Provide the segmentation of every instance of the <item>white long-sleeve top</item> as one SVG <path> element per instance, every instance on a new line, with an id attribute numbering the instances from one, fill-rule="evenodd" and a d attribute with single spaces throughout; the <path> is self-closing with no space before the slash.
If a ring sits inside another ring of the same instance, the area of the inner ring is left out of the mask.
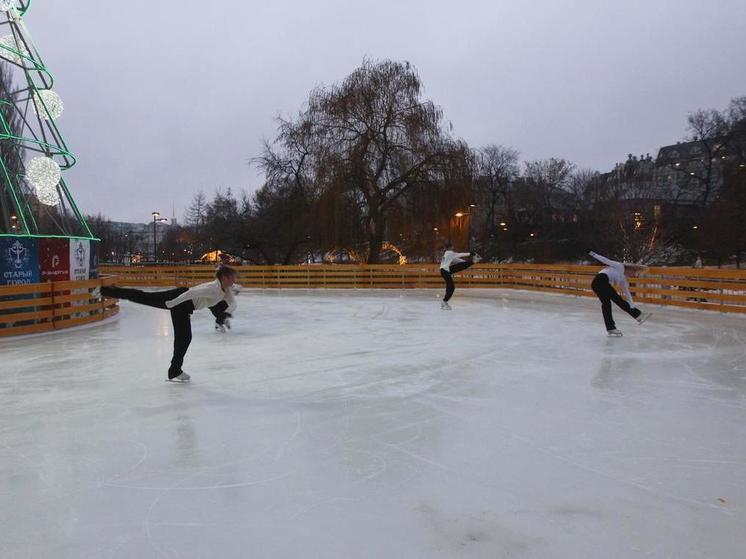
<path id="1" fill-rule="evenodd" d="M 632 296 L 629 290 L 629 285 L 628 280 L 625 274 L 624 264 L 607 258 L 592 251 L 589 254 L 595 259 L 607 266 L 599 273 L 603 273 L 609 277 L 610 282 L 619 285 L 623 290 L 625 298 L 631 307 L 634 307 Z"/>
<path id="2" fill-rule="evenodd" d="M 168 308 L 172 308 L 186 301 L 191 300 L 196 310 L 214 306 L 224 299 L 228 304 L 227 312 L 232 314 L 236 307 L 236 302 L 231 289 L 223 290 L 219 278 L 215 280 L 207 283 L 200 284 L 189 289 L 177 297 L 165 303 Z"/>
<path id="3" fill-rule="evenodd" d="M 440 265 L 440 269 L 450 271 L 451 264 L 456 263 L 463 262 L 463 259 L 469 257 L 471 253 L 458 253 L 450 250 L 446 250 L 443 255 Z"/>

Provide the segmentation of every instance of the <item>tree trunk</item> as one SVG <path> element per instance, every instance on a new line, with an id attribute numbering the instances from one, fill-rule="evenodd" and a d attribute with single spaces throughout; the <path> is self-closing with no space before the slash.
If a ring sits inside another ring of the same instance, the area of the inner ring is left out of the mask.
<path id="1" fill-rule="evenodd" d="M 376 264 L 380 263 L 380 258 L 385 232 L 385 219 L 381 213 L 376 212 L 375 214 L 371 215 L 368 227 L 368 231 L 369 251 L 367 263 L 370 264 Z"/>

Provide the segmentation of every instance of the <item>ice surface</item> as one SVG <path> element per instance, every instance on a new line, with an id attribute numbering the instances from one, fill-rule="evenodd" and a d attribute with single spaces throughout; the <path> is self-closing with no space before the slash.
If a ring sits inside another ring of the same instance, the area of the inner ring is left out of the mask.
<path id="1" fill-rule="evenodd" d="M 164 382 L 173 339 L 167 312 L 124 303 L 119 320 L 97 328 L 0 342 L 0 557 L 115 558 L 175 557 L 362 558 L 528 557 L 533 558 L 744 557 L 746 547 L 746 317 L 659 308 L 643 327 L 616 311 L 623 338 L 607 339 L 597 303 L 589 299 L 493 290 L 456 291 L 452 312 L 440 311 L 436 291 L 242 292 L 232 332 L 215 334 L 210 313 L 199 310 L 193 318 L 194 340 L 184 367 L 194 380 L 185 385 Z"/>

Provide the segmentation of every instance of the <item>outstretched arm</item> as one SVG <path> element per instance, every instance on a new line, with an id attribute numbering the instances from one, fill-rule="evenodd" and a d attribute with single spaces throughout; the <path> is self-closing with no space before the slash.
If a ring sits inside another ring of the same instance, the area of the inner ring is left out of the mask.
<path id="1" fill-rule="evenodd" d="M 614 261 L 603 256 L 592 251 L 589 251 L 589 253 L 593 258 L 602 263 L 608 266 L 622 265 L 620 264 L 622 263 L 615 261 Z"/>

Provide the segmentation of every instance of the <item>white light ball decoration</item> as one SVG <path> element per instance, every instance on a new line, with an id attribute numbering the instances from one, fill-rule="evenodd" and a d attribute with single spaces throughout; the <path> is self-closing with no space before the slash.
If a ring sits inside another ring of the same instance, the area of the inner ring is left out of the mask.
<path id="1" fill-rule="evenodd" d="M 48 189 L 37 189 L 36 195 L 40 202 L 46 205 L 51 206 L 55 206 L 59 204 L 60 200 L 58 192 L 55 186 L 54 188 Z"/>
<path id="2" fill-rule="evenodd" d="M 63 102 L 58 94 L 51 90 L 48 89 L 44 90 L 38 90 L 34 95 L 34 108 L 36 113 L 46 120 L 55 120 L 61 116 L 64 108 Z"/>
<path id="3" fill-rule="evenodd" d="M 56 205 L 59 201 L 59 196 L 56 188 L 61 178 L 61 171 L 58 164 L 49 157 L 37 157 L 30 160 L 26 166 L 26 179 L 36 190 L 37 196 L 41 202 L 47 205 Z"/>
<path id="4" fill-rule="evenodd" d="M 9 11 L 9 10 L 15 6 L 16 2 L 16 0 L 0 0 L 0 11 L 5 12 Z"/>
<path id="5" fill-rule="evenodd" d="M 28 57 L 29 53 L 25 46 L 22 42 L 17 42 L 14 35 L 11 34 L 0 37 L 0 49 L 0 56 L 1 56 L 10 61 L 17 64 L 21 64 L 23 60 L 18 54 L 6 49 L 12 49 L 15 51 L 20 52 L 23 56 Z"/>

